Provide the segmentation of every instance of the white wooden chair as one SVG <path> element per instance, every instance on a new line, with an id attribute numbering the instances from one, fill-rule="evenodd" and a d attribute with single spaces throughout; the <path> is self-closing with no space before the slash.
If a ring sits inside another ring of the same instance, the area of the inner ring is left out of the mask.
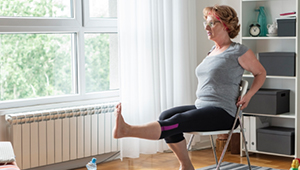
<path id="1" fill-rule="evenodd" d="M 242 133 L 242 138 L 243 138 L 242 142 L 245 148 L 245 153 L 247 158 L 249 170 L 251 170 L 251 166 L 248 152 L 246 142 L 244 131 L 242 123 L 242 118 L 240 114 L 241 108 L 241 106 L 239 106 L 237 110 L 234 123 L 231 130 L 210 131 L 202 132 L 190 132 L 192 135 L 188 143 L 187 148 L 189 150 L 193 139 L 195 134 L 202 135 L 209 135 L 210 137 L 211 143 L 213 150 L 214 155 L 216 162 L 216 170 L 219 170 L 223 159 L 229 144 L 231 138 L 233 133 Z M 215 146 L 213 138 L 213 135 L 218 135 L 220 134 L 228 134 L 228 138 L 223 150 L 220 158 L 218 162 L 218 159 L 216 153 Z M 240 93 L 241 99 L 245 94 L 247 90 L 248 84 L 248 83 L 246 80 L 241 80 L 240 87 Z M 240 123 L 238 128 L 235 129 L 236 123 L 238 119 Z"/>

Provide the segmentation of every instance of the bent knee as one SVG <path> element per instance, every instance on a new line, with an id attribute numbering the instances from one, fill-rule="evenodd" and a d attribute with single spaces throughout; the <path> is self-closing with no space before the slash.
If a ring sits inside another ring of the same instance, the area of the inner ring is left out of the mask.
<path id="1" fill-rule="evenodd" d="M 164 120 L 169 118 L 171 116 L 168 116 L 167 111 L 164 111 L 160 114 L 159 119 L 160 120 Z"/>

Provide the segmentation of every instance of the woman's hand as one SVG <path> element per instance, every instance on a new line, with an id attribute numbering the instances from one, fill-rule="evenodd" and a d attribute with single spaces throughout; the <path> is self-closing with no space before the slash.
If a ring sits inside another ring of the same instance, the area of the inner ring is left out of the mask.
<path id="1" fill-rule="evenodd" d="M 237 103 L 236 104 L 238 108 L 241 104 L 241 110 L 245 109 L 248 105 L 250 101 L 252 96 L 248 95 L 247 96 L 247 92 L 243 97 L 241 100 L 241 96 L 239 97 Z"/>

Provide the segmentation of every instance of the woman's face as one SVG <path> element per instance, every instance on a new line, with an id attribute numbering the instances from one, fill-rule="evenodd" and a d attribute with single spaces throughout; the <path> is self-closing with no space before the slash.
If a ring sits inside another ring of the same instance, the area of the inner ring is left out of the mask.
<path id="1" fill-rule="evenodd" d="M 220 37 L 221 34 L 223 34 L 224 28 L 223 30 L 224 27 L 220 21 L 218 20 L 213 16 L 209 15 L 204 23 L 205 31 L 206 29 L 207 33 L 208 39 L 213 40 L 214 40 L 219 37 Z"/>

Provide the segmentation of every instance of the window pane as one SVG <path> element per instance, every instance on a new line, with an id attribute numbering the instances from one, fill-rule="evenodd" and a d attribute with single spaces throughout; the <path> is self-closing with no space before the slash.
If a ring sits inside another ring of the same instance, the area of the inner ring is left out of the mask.
<path id="1" fill-rule="evenodd" d="M 72 34 L 0 34 L 0 95 L 1 101 L 17 99 L 34 98 L 39 97 L 59 95 L 69 94 L 73 94 L 74 90 L 72 84 L 73 80 L 72 76 L 73 74 L 72 63 L 73 47 L 72 43 L 74 35 Z"/>
<path id="2" fill-rule="evenodd" d="M 86 88 L 86 92 L 90 93 L 91 92 L 97 92 L 110 90 L 119 88 L 118 73 L 118 41 L 117 34 L 102 34 L 85 34 L 85 54 Z"/>
<path id="3" fill-rule="evenodd" d="M 71 4 L 73 0 L 33 0 L 27 1 L 29 0 L 1 0 L 0 3 L 0 16 L 11 17 L 44 17 L 65 18 L 69 18 L 74 16 L 71 13 Z"/>
<path id="4" fill-rule="evenodd" d="M 107 18 L 116 18 L 117 16 L 117 0 L 89 0 L 90 13 L 90 17 Z"/>

